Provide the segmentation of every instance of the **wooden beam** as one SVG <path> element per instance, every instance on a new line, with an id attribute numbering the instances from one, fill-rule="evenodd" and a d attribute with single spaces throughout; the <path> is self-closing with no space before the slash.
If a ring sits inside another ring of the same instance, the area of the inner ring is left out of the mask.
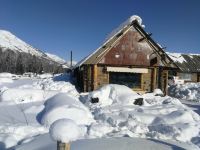
<path id="1" fill-rule="evenodd" d="M 63 143 L 58 141 L 57 144 L 57 150 L 70 150 L 70 144 L 68 143 Z"/>
<path id="2" fill-rule="evenodd" d="M 157 86 L 157 69 L 158 68 L 154 67 L 152 72 L 153 74 L 152 81 L 153 79 L 152 86 L 152 91 L 157 88 L 156 84 Z"/>
<path id="3" fill-rule="evenodd" d="M 168 73 L 169 75 L 168 70 L 165 70 L 165 85 L 164 83 L 165 87 L 164 86 L 165 90 L 164 94 L 167 95 L 168 95 Z"/>
<path id="4" fill-rule="evenodd" d="M 96 64 L 94 65 L 93 66 L 93 89 L 94 91 L 97 87 L 98 71 L 98 68 Z"/>
<path id="5" fill-rule="evenodd" d="M 144 37 L 140 39 L 139 38 L 138 42 L 141 42 L 147 38 L 148 37 Z M 150 36 L 153 34 L 151 33 L 149 34 L 147 35 Z"/>

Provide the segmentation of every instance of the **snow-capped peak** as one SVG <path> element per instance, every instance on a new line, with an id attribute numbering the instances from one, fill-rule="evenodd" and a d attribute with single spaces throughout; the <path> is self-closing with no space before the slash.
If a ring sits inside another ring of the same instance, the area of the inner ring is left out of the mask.
<path id="1" fill-rule="evenodd" d="M 23 52 L 25 53 L 29 53 L 33 55 L 40 56 L 41 56 L 44 54 L 38 50 L 35 48 L 34 48 L 30 45 L 26 43 L 11 33 L 11 32 L 3 30 L 0 30 L 0 48 L 1 46 L 3 50 L 9 49 L 15 51 Z"/>
<path id="2" fill-rule="evenodd" d="M 40 57 L 47 59 L 51 61 L 58 62 L 56 63 L 62 64 L 66 61 L 57 56 L 52 54 L 46 54 L 38 49 L 33 47 L 20 39 L 14 35 L 10 32 L 5 30 L 0 30 L 0 47 L 2 51 L 11 50 L 17 52 L 21 52 L 26 53 Z"/>

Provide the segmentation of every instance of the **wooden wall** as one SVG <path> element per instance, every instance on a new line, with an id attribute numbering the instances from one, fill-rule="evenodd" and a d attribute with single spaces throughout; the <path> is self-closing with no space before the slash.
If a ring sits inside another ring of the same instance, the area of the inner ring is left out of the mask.
<path id="1" fill-rule="evenodd" d="M 99 63 L 101 64 L 118 65 L 125 65 L 150 66 L 150 57 L 156 57 L 154 56 L 153 55 L 153 51 L 151 47 L 147 44 L 145 40 L 138 42 L 142 37 L 138 32 L 134 30 L 130 30 L 117 42 L 115 46 L 110 49 L 109 51 L 103 58 Z"/>
<path id="2" fill-rule="evenodd" d="M 192 73 L 191 72 L 192 76 L 191 80 L 187 81 L 185 81 L 185 83 L 192 82 L 198 82 L 198 73 Z M 177 72 L 177 76 L 180 76 L 180 72 Z M 182 72 L 181 71 L 181 73 L 182 73 Z"/>
<path id="3" fill-rule="evenodd" d="M 192 82 L 198 82 L 198 78 L 197 73 L 192 73 Z"/>
<path id="4" fill-rule="evenodd" d="M 82 75 L 79 76 L 82 77 L 82 81 L 84 81 L 80 83 L 83 85 L 78 85 L 83 88 L 79 91 L 86 92 L 96 90 L 104 85 L 109 84 L 109 72 L 106 71 L 106 66 L 102 65 L 84 65 L 82 72 L 81 70 Z M 159 88 L 158 86 L 159 79 L 158 81 L 158 76 L 161 76 L 161 78 L 160 82 L 162 82 L 161 85 L 163 87 L 159 87 L 162 88 L 165 92 L 166 90 L 164 86 L 164 82 L 168 82 L 163 80 L 162 74 L 159 75 L 158 70 L 158 68 L 148 68 L 148 73 L 144 73 L 142 74 L 141 85 L 141 89 L 132 89 L 139 93 L 152 92 L 155 88 Z M 193 76 L 194 80 L 196 76 L 196 82 L 197 80 L 197 75 L 194 74 Z M 168 78 L 168 71 L 166 70 L 164 71 L 167 71 L 167 74 L 166 78 Z M 156 74 L 155 72 L 156 70 Z M 81 78 L 80 79 L 81 81 Z"/>
<path id="5" fill-rule="evenodd" d="M 97 83 L 95 87 L 94 86 L 94 90 L 98 88 L 103 86 L 104 85 L 109 84 L 109 72 L 106 71 L 106 66 L 97 66 Z M 148 73 L 142 74 L 142 88 L 138 91 L 145 92 L 150 92 L 152 87 L 151 88 L 152 84 L 151 86 L 152 82 L 152 77 L 151 79 L 152 73 L 152 69 L 148 69 Z"/>
<path id="6" fill-rule="evenodd" d="M 97 69 L 98 74 L 96 75 L 98 76 L 97 81 L 97 87 L 94 88 L 96 89 L 104 85 L 109 84 L 109 73 L 107 72 L 105 67 L 103 66 L 98 66 Z"/>

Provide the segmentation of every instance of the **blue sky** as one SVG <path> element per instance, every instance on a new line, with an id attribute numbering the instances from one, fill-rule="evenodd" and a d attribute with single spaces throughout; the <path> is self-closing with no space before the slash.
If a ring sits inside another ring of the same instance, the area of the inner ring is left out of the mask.
<path id="1" fill-rule="evenodd" d="M 8 30 L 26 42 L 44 51 L 56 54 L 65 59 L 69 59 L 70 50 L 72 50 L 74 59 L 78 61 L 79 60 L 98 48 L 108 34 L 115 28 L 132 15 L 138 15 L 143 19 L 143 23 L 147 32 L 153 33 L 152 37 L 156 42 L 160 43 L 163 47 L 167 47 L 167 51 L 187 53 L 200 53 L 200 8 L 199 10 L 200 0 L 0 0 L 0 29 Z"/>

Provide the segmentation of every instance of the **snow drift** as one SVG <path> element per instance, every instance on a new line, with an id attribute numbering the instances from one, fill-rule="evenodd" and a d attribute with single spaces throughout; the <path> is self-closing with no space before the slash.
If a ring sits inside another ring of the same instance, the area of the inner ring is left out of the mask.
<path id="1" fill-rule="evenodd" d="M 93 92 L 88 93 L 88 95 L 82 96 L 82 100 L 90 109 L 95 118 L 96 122 L 91 124 L 88 129 L 88 136 L 92 138 L 111 137 L 121 137 L 125 136 L 132 137 L 139 137 L 146 138 L 163 139 L 167 140 L 171 139 L 180 141 L 185 142 L 191 142 L 194 137 L 199 137 L 200 127 L 200 119 L 199 115 L 194 112 L 189 108 L 182 104 L 178 99 L 167 96 L 163 97 L 159 89 L 154 91 L 156 92 L 142 95 L 139 95 L 128 88 L 124 86 L 118 85 L 107 85 Z M 135 105 L 133 104 L 134 100 L 139 97 L 144 99 L 144 104 L 141 106 Z M 90 102 L 91 97 L 99 97 L 99 102 L 94 104 Z"/>
<path id="2" fill-rule="evenodd" d="M 179 99 L 186 100 L 196 101 L 200 102 L 200 83 L 185 83 L 187 84 L 179 85 L 172 85 L 169 89 L 169 95 L 173 97 L 175 97 Z"/>
<path id="3" fill-rule="evenodd" d="M 114 103 L 117 103 L 123 105 L 129 105 L 134 103 L 135 99 L 140 98 L 142 97 L 136 93 L 129 88 L 123 85 L 109 84 L 110 85 L 106 85 L 95 91 L 89 93 L 86 97 L 82 99 L 83 103 L 84 103 L 89 106 L 94 106 L 94 104 L 91 103 L 91 99 L 94 98 L 98 98 L 99 102 L 95 105 L 101 106 L 106 106 L 110 105 Z"/>

